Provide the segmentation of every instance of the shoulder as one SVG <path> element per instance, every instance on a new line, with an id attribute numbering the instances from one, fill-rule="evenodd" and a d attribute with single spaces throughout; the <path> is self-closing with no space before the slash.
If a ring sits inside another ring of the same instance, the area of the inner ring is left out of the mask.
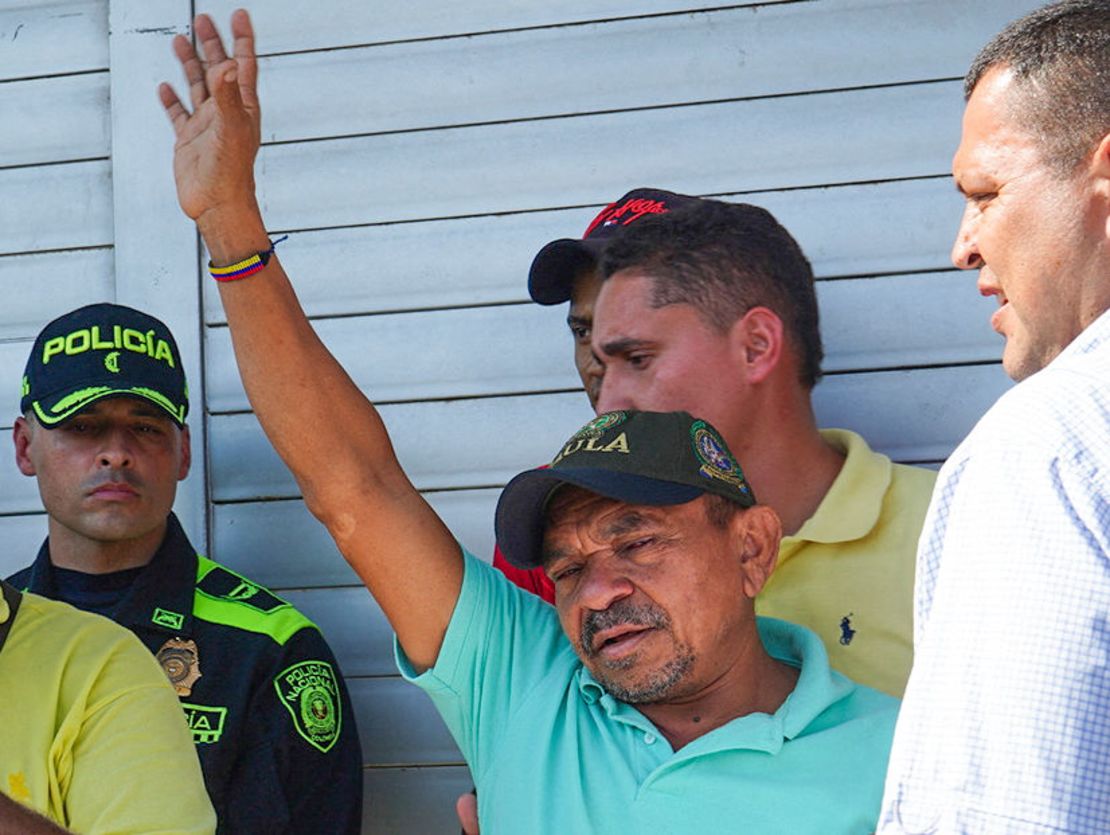
<path id="1" fill-rule="evenodd" d="M 314 634 L 319 634 L 314 624 L 289 603 L 258 584 L 208 558 L 198 555 L 197 577 L 193 615 L 198 620 L 246 632 L 267 636 L 282 647 L 301 631 L 309 630 Z"/>
<path id="2" fill-rule="evenodd" d="M 1093 373 L 1089 356 L 1080 355 L 1058 365 L 1054 363 L 1007 391 L 984 416 L 953 456 L 956 465 L 970 458 L 987 458 L 1003 463 L 1036 460 L 1071 462 L 1081 466 L 1093 460 L 1110 465 L 1110 368 L 1104 362 L 1105 374 Z"/>
<path id="3" fill-rule="evenodd" d="M 81 611 L 67 604 L 25 592 L 9 638 L 15 648 L 28 651 L 33 658 L 40 659 L 34 668 L 44 674 L 43 667 L 49 667 L 68 680 L 81 679 L 82 687 L 95 690 L 100 682 L 111 689 L 127 690 L 151 685 L 161 689 L 165 684 L 165 677 L 151 655 L 131 631 L 102 616 Z"/>

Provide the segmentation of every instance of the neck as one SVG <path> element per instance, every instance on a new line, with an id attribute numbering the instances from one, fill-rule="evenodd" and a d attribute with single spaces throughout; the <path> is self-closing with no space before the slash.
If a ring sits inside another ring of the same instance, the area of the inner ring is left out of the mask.
<path id="1" fill-rule="evenodd" d="M 743 421 L 729 430 L 724 439 L 740 462 L 759 502 L 773 508 L 781 518 L 784 535 L 793 535 L 812 517 L 838 475 L 844 462 L 844 455 L 826 443 L 818 431 L 808 392 L 795 392 L 780 398 L 766 398 L 745 415 Z"/>
<path id="2" fill-rule="evenodd" d="M 799 673 L 798 669 L 769 657 L 756 633 L 753 646 L 731 671 L 692 697 L 662 703 L 636 706 L 655 725 L 676 751 L 703 735 L 737 718 L 754 713 L 774 714 L 794 689 Z"/>
<path id="3" fill-rule="evenodd" d="M 51 518 L 49 522 L 49 543 L 50 561 L 55 566 L 91 574 L 104 574 L 147 565 L 159 548 L 166 534 L 167 525 L 165 521 L 154 529 L 131 539 L 108 541 L 94 540 L 75 532 Z"/>

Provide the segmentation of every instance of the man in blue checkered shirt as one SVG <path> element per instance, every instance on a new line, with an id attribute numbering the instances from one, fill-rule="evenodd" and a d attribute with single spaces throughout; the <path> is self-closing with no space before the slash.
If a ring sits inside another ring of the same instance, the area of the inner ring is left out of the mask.
<path id="1" fill-rule="evenodd" d="M 968 74 L 962 139 L 953 162 L 954 177 L 967 202 L 952 257 L 958 268 L 979 270 L 978 291 L 999 301 L 990 325 L 1005 338 L 1002 366 L 1020 384 L 1003 396 L 950 458 L 940 473 L 919 547 L 915 615 L 915 662 L 899 719 L 886 787 L 880 833 L 1110 833 L 1110 311 L 1110 1 L 1066 0 L 1037 10 L 1006 28 L 981 51 Z"/>

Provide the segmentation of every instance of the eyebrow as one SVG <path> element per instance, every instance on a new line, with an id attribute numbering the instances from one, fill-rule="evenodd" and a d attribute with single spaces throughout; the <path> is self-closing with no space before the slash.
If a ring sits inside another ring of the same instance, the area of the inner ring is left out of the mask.
<path id="1" fill-rule="evenodd" d="M 592 318 L 572 314 L 567 316 L 567 322 L 568 326 L 592 326 Z"/>
<path id="2" fill-rule="evenodd" d="M 646 347 L 650 345 L 650 341 L 631 337 L 621 337 L 604 343 L 599 346 L 602 353 L 609 355 L 619 355 L 640 348 Z"/>
<path id="3" fill-rule="evenodd" d="M 640 529 L 650 522 L 649 518 L 637 510 L 628 510 L 609 522 L 600 532 L 604 536 L 621 536 Z"/>

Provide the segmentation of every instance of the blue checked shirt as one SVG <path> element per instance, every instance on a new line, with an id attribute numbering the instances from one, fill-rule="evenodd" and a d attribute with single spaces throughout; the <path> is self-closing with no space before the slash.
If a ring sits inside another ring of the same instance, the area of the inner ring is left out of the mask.
<path id="1" fill-rule="evenodd" d="M 1104 313 L 1048 366 L 1007 393 L 988 412 L 941 470 L 919 545 L 915 613 L 915 661 L 896 730 L 879 829 L 883 833 L 1110 833 L 1110 313 Z"/>

